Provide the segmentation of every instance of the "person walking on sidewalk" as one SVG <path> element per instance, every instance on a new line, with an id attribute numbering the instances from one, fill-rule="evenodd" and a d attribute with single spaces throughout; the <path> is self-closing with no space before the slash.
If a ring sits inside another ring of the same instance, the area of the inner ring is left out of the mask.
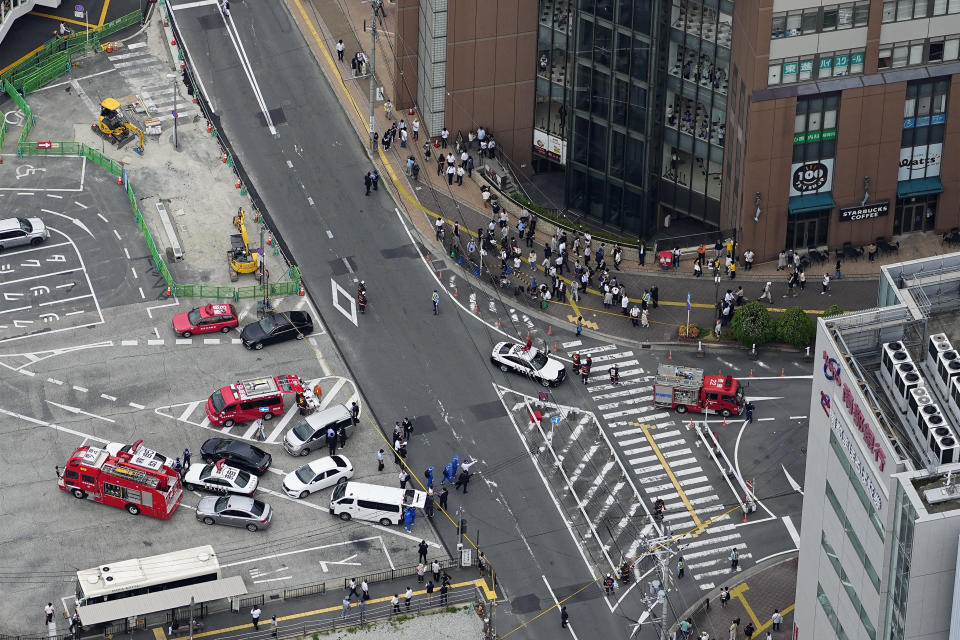
<path id="1" fill-rule="evenodd" d="M 438 560 L 434 559 L 431 565 L 431 569 L 433 577 L 433 582 L 439 583 L 440 579 L 441 566 Z"/>
<path id="2" fill-rule="evenodd" d="M 339 39 L 336 45 L 336 50 L 338 58 L 338 61 L 343 62 L 344 58 L 344 44 L 342 39 Z"/>
<path id="3" fill-rule="evenodd" d="M 758 298 L 758 301 L 766 299 L 770 303 L 772 303 L 772 282 L 768 281 L 765 286 L 762 293 Z"/>
<path id="4" fill-rule="evenodd" d="M 783 621 L 783 617 L 778 608 L 775 610 L 771 617 L 772 627 L 773 631 L 779 631 Z"/>
<path id="5" fill-rule="evenodd" d="M 388 98 L 384 103 L 383 107 L 385 112 L 386 118 L 389 120 L 393 119 L 393 104 Z"/>
<path id="6" fill-rule="evenodd" d="M 428 545 L 424 539 L 422 539 L 418 546 L 418 553 L 420 562 L 425 563 L 427 560 Z"/>
<path id="7" fill-rule="evenodd" d="M 366 190 L 365 195 L 368 196 L 370 195 L 370 191 L 372 184 L 372 180 L 369 173 L 365 173 L 364 178 L 364 183 Z"/>
<path id="8" fill-rule="evenodd" d="M 355 578 L 350 578 L 348 585 L 348 589 L 347 597 L 349 598 L 353 596 L 361 597 L 361 594 L 357 590 L 357 584 Z"/>
<path id="9" fill-rule="evenodd" d="M 349 594 L 343 598 L 342 602 L 342 606 L 341 619 L 345 619 L 347 617 L 349 610 L 351 606 L 351 600 Z"/>
<path id="10" fill-rule="evenodd" d="M 723 587 L 720 594 L 720 599 L 721 607 L 724 608 L 728 602 L 730 598 L 729 589 L 728 587 Z"/>
<path id="11" fill-rule="evenodd" d="M 449 130 L 444 126 L 441 132 L 441 148 L 446 149 L 448 145 Z"/>
<path id="12" fill-rule="evenodd" d="M 250 612 L 253 626 L 254 630 L 258 630 L 259 620 L 262 612 L 258 605 L 254 605 Z"/>
<path id="13" fill-rule="evenodd" d="M 830 276 L 826 273 L 824 273 L 822 283 L 822 287 L 821 296 L 829 292 Z"/>
<path id="14" fill-rule="evenodd" d="M 413 139 L 414 141 L 418 141 L 419 137 L 420 122 L 416 117 L 412 123 Z"/>

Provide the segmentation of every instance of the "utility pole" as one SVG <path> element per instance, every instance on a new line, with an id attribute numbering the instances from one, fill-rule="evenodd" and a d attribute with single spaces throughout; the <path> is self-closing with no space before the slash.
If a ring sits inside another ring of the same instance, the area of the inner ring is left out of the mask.
<path id="1" fill-rule="evenodd" d="M 376 131 L 375 120 L 375 102 L 376 92 L 375 67 L 376 49 L 377 29 L 376 25 L 377 21 L 377 0 L 370 0 L 371 10 L 371 51 L 369 67 L 369 137 L 372 152 L 376 152 L 376 144 L 375 135 Z"/>

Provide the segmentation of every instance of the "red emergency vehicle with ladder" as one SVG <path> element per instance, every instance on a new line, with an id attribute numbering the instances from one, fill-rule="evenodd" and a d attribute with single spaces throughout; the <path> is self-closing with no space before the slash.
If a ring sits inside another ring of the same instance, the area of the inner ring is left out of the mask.
<path id="1" fill-rule="evenodd" d="M 300 393 L 304 391 L 303 382 L 298 376 L 291 374 L 283 374 L 275 377 L 267 377 L 237 382 L 221 388 L 209 397 L 206 406 L 206 415 L 212 425 L 230 427 L 237 423 L 250 422 L 261 418 L 266 421 L 283 412 L 284 398 L 286 394 Z"/>
<path id="2" fill-rule="evenodd" d="M 705 375 L 702 369 L 661 364 L 658 368 L 654 389 L 654 404 L 658 407 L 675 409 L 679 413 L 693 412 L 698 413 L 706 412 L 720 414 L 725 417 L 742 414 L 746 404 L 742 388 L 733 376 Z"/>
<path id="3" fill-rule="evenodd" d="M 162 519 L 169 519 L 182 500 L 182 489 L 180 475 L 168 466 L 155 459 L 147 460 L 141 458 L 135 463 L 112 455 L 104 449 L 86 446 L 77 449 L 70 458 L 58 483 L 60 489 L 72 493 L 77 499 L 87 499 L 124 509 L 133 515 L 142 514 Z"/>

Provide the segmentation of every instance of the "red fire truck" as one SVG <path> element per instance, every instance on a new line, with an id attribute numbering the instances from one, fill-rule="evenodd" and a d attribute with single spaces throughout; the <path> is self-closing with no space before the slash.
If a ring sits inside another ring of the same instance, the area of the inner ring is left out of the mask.
<path id="1" fill-rule="evenodd" d="M 143 514 L 162 519 L 169 519 L 182 499 L 181 479 L 178 473 L 158 460 L 139 460 L 135 464 L 112 455 L 105 449 L 84 446 L 77 449 L 69 459 L 58 483 L 61 490 L 69 492 L 79 499 L 87 499 L 125 509 L 133 515 Z"/>
<path id="2" fill-rule="evenodd" d="M 698 413 L 709 412 L 721 414 L 725 417 L 742 414 L 746 403 L 742 389 L 736 379 L 730 376 L 705 376 L 702 369 L 667 365 L 659 365 L 654 388 L 654 404 L 658 407 L 675 409 L 679 413 L 693 412 Z"/>
<path id="3" fill-rule="evenodd" d="M 206 404 L 206 415 L 212 425 L 230 427 L 237 423 L 250 422 L 261 418 L 266 421 L 283 412 L 284 395 L 304 392 L 303 382 L 298 376 L 289 374 L 243 381 L 223 387 L 210 396 Z"/>

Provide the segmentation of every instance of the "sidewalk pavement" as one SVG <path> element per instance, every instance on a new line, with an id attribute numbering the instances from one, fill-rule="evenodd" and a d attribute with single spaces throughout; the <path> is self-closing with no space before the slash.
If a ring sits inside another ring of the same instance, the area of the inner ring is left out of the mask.
<path id="1" fill-rule="evenodd" d="M 313 633 L 353 627 L 361 624 L 359 598 L 352 596 L 349 612 L 344 616 L 343 601 L 349 590 L 335 589 L 319 595 L 289 600 L 268 600 L 260 605 L 259 629 L 255 630 L 251 620 L 251 605 L 242 607 L 238 612 L 224 611 L 211 614 L 202 619 L 203 630 L 193 632 L 193 638 L 213 638 L 226 637 L 248 640 L 265 640 L 273 637 L 271 617 L 277 617 L 278 638 L 307 637 Z M 425 594 L 425 583 L 433 579 L 428 566 L 424 584 L 418 583 L 416 575 L 369 584 L 371 597 L 365 604 L 364 622 L 374 622 L 378 620 L 396 620 L 398 616 L 407 616 L 473 607 L 477 588 L 481 589 L 488 602 L 496 595 L 478 575 L 476 567 L 453 567 L 443 570 L 451 577 L 451 585 L 445 603 L 441 603 L 440 585 L 436 584 L 432 597 Z M 132 633 L 132 640 L 190 640 L 188 623 L 184 620 L 171 637 L 167 628 L 155 628 Z M 391 600 L 394 594 L 399 595 L 400 614 L 392 612 Z M 408 587 L 413 589 L 412 605 L 407 609 L 404 595 Z M 467 627 L 473 627 L 474 620 L 466 620 Z"/>
<path id="2" fill-rule="evenodd" d="M 876 306 L 879 265 L 937 254 L 944 250 L 938 235 L 914 233 L 903 240 L 899 251 L 870 261 L 866 257 L 841 263 L 843 278 L 835 279 L 835 257 L 807 268 L 807 288 L 787 297 L 787 272 L 779 272 L 776 261 L 757 264 L 749 271 L 740 263 L 735 279 L 724 276 L 718 284 L 705 268 L 702 278 L 693 277 L 692 261 L 696 248 L 684 248 L 679 269 L 662 270 L 656 266 L 653 251 L 648 251 L 644 266 L 639 265 L 635 249 L 625 250 L 619 273 L 612 268 L 612 246 L 607 242 L 608 264 L 628 293 L 632 305 L 645 290 L 657 285 L 660 292 L 660 308 L 650 310 L 650 329 L 635 328 L 619 308 L 606 309 L 597 290 L 580 291 L 580 301 L 550 302 L 545 311 L 557 326 L 572 329 L 581 314 L 587 328 L 611 336 L 649 342 L 676 342 L 678 327 L 687 322 L 687 293 L 691 298 L 690 322 L 712 330 L 717 300 L 728 290 L 743 285 L 746 301 L 757 299 L 766 281 L 773 282 L 775 303 L 769 306 L 774 313 L 796 305 L 816 315 L 835 302 L 846 311 Z M 381 135 L 394 121 L 405 120 L 410 134 L 406 149 L 396 140 L 387 152 L 378 144 L 374 160 L 398 195 L 396 199 L 427 244 L 437 252 L 450 253 L 450 248 L 435 240 L 435 219 L 445 219 L 445 240 L 450 243 L 454 221 L 460 224 L 461 245 L 477 235 L 475 230 L 486 227 L 493 215 L 482 200 L 480 186 L 488 183 L 483 179 L 478 148 L 470 149 L 476 164 L 472 179 L 465 177 L 462 186 L 437 175 L 435 150 L 430 143 L 431 159 L 426 160 L 423 146 L 432 140 L 422 125 L 419 140 L 412 140 L 412 121 L 419 116 L 396 110 L 389 120 L 379 101 L 374 110 L 375 128 Z M 368 140 L 369 78 L 354 78 L 349 61 L 357 51 L 370 52 L 367 25 L 370 18 L 369 3 L 359 0 L 332 3 L 321 0 L 286 0 L 333 88 L 340 97 L 361 140 Z M 391 86 L 385 79 L 394 74 L 394 43 L 388 39 L 396 30 L 396 7 L 386 4 L 386 17 L 377 22 L 380 30 L 376 58 L 380 86 Z M 541 263 L 555 227 L 544 219 L 537 223 L 534 246 Z M 529 250 L 521 241 L 523 277 L 512 279 L 512 286 L 529 284 L 530 276 L 550 280 L 539 265 L 535 270 L 527 261 Z M 418 182 L 405 175 L 406 158 L 412 154 L 421 168 Z M 515 237 L 518 208 L 502 197 L 501 202 L 510 215 L 510 227 Z M 832 280 L 828 294 L 820 295 L 823 273 L 829 273 Z M 334 45 L 342 39 L 345 45 L 344 61 L 338 61 Z M 538 308 L 539 301 L 521 292 L 517 297 Z M 363 189 L 363 174 L 357 176 L 356 189 Z M 450 144 L 459 164 L 459 152 L 454 147 L 452 131 Z M 500 272 L 495 256 L 486 259 Z M 713 247 L 708 247 L 707 257 L 713 256 Z M 601 244 L 594 239 L 594 251 Z"/>
<path id="3" fill-rule="evenodd" d="M 704 601 L 700 601 L 677 620 L 691 620 L 690 640 L 700 639 L 703 633 L 712 640 L 745 639 L 744 631 L 749 622 L 754 626 L 753 640 L 765 640 L 768 630 L 775 640 L 787 639 L 792 637 L 798 559 L 795 553 L 791 557 L 774 559 L 746 570 L 710 592 Z M 774 630 L 771 616 L 777 609 L 783 617 L 779 630 Z M 723 587 L 729 587 L 730 599 L 725 606 L 721 603 L 720 594 Z M 740 620 L 735 637 L 730 635 L 730 627 L 736 618 Z M 682 639 L 682 635 L 678 633 L 677 638 Z"/>

